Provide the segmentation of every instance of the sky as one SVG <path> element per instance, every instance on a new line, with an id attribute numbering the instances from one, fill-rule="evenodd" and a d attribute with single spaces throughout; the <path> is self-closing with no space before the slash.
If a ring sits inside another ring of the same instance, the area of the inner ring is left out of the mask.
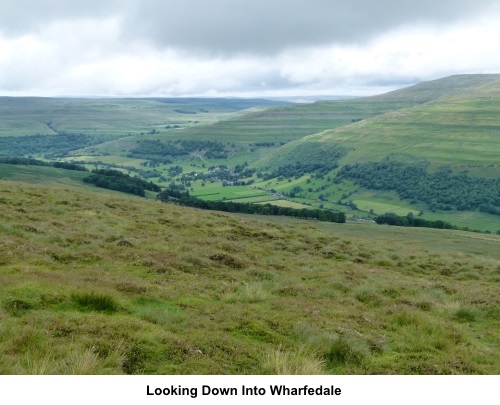
<path id="1" fill-rule="evenodd" d="M 151 96 L 270 97 L 328 95 L 371 95 L 455 74 L 484 73 L 500 73 L 500 0 L 164 0 L 0 0 L 0 96 Z"/>

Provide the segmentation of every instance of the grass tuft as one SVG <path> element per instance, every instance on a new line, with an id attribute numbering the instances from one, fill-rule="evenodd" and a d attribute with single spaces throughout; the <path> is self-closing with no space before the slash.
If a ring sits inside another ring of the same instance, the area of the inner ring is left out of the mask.
<path id="1" fill-rule="evenodd" d="M 103 294 L 91 292 L 92 293 L 73 293 L 71 296 L 72 300 L 77 304 L 79 310 L 86 312 L 87 311 L 94 311 L 107 313 L 111 313 L 115 312 L 119 310 L 119 306 L 117 302 L 111 296 Z"/>
<path id="2" fill-rule="evenodd" d="M 329 367 L 334 367 L 348 364 L 359 365 L 366 361 L 369 357 L 370 353 L 368 346 L 363 342 L 353 336 L 339 336 L 332 342 L 329 350 L 325 356 L 327 363 Z"/>
<path id="3" fill-rule="evenodd" d="M 294 351 L 292 352 L 284 351 L 280 348 L 268 350 L 263 357 L 262 362 L 262 366 L 266 373 L 277 375 L 317 375 L 324 374 L 323 368 L 325 361 L 319 358 L 309 351 L 303 350 Z"/>
<path id="4" fill-rule="evenodd" d="M 465 306 L 462 306 L 454 312 L 453 317 L 459 321 L 462 322 L 473 322 L 477 321 L 480 317 L 481 315 L 481 311 L 475 307 L 469 306 L 463 305 Z"/>

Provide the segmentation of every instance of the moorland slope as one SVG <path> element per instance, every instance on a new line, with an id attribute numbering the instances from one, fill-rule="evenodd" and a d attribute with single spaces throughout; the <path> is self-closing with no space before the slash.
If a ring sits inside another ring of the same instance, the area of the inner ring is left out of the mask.
<path id="1" fill-rule="evenodd" d="M 7 374 L 378 374 L 499 374 L 499 237 L 454 231 L 422 229 L 412 230 L 354 224 L 330 224 L 274 217 L 241 216 L 191 209 L 120 194 L 100 193 L 58 185 L 36 185 L 12 181 L 0 181 L 0 373 Z"/>

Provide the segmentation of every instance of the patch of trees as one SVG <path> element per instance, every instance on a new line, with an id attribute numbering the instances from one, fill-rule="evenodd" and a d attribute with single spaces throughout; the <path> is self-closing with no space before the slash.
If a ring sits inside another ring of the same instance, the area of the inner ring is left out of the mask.
<path id="1" fill-rule="evenodd" d="M 104 139 L 100 136 L 81 134 L 71 134 L 61 133 L 56 135 L 44 135 L 14 136 L 0 137 L 0 156 L 21 156 L 38 155 L 43 154 L 47 157 L 62 157 L 70 151 L 101 143 Z"/>
<path id="2" fill-rule="evenodd" d="M 71 162 L 47 162 L 36 159 L 20 157 L 16 157 L 12 158 L 0 158 L 0 163 L 6 164 L 21 165 L 42 166 L 59 168 L 67 170 L 88 171 L 85 167 Z"/>
<path id="3" fill-rule="evenodd" d="M 418 217 L 414 217 L 411 213 L 406 216 L 399 216 L 393 213 L 386 213 L 375 218 L 375 222 L 378 224 L 384 224 L 396 226 L 411 227 L 421 227 L 443 229 L 457 229 L 449 223 L 441 220 L 427 220 Z"/>
<path id="4" fill-rule="evenodd" d="M 270 173 L 265 173 L 261 176 L 264 180 L 268 180 L 272 178 L 277 178 L 281 177 L 286 178 L 298 178 L 308 173 L 313 173 L 319 177 L 325 175 L 339 166 L 336 160 L 322 163 L 309 163 L 298 162 L 278 167 L 278 168 Z"/>
<path id="5" fill-rule="evenodd" d="M 52 166 L 52 163 L 30 158 L 18 157 L 15 157 L 11 158 L 0 158 L 0 163 L 3 164 L 22 165 L 43 166 Z"/>
<path id="6" fill-rule="evenodd" d="M 183 169 L 181 166 L 177 165 L 169 168 L 168 171 L 169 176 L 173 177 L 182 174 L 183 170 Z"/>
<path id="7" fill-rule="evenodd" d="M 338 167 L 338 160 L 347 154 L 348 149 L 334 144 L 322 145 L 321 146 L 316 143 L 305 143 L 296 147 L 288 156 L 287 160 L 294 163 L 285 164 L 278 167 L 270 173 L 263 173 L 261 177 L 265 180 L 281 177 L 286 178 L 298 178 L 308 173 L 313 174 L 318 177 L 321 177 Z"/>
<path id="8" fill-rule="evenodd" d="M 98 187 L 119 191 L 144 197 L 145 195 L 145 190 L 148 190 L 160 193 L 161 189 L 157 184 L 140 179 L 136 177 L 132 177 L 120 171 L 111 169 L 100 169 L 98 170 L 93 170 L 91 175 L 84 178 L 83 180 L 85 183 L 92 184 Z"/>
<path id="9" fill-rule="evenodd" d="M 286 207 L 281 207 L 269 204 L 261 205 L 262 204 L 242 203 L 227 201 L 206 201 L 190 195 L 188 191 L 177 186 L 165 190 L 158 194 L 157 198 L 162 201 L 167 202 L 167 201 L 174 202 L 180 205 L 192 207 L 201 209 L 228 212 L 253 214 L 285 216 L 331 222 L 344 223 L 346 218 L 344 213 L 327 210 L 313 209 L 297 209 Z"/>
<path id="10" fill-rule="evenodd" d="M 342 168 L 337 175 L 337 180 L 348 179 L 359 185 L 370 189 L 396 191 L 400 197 L 414 203 L 422 202 L 428 205 L 430 210 L 478 210 L 500 216 L 500 179 L 491 179 L 468 176 L 466 172 L 456 174 L 447 168 L 443 168 L 433 173 L 428 173 L 424 164 L 408 164 L 392 161 L 381 161 L 383 162 L 347 165 Z"/>
<path id="11" fill-rule="evenodd" d="M 87 172 L 88 170 L 83 166 L 70 162 L 54 162 L 53 165 L 56 168 L 60 168 L 68 170 L 82 171 Z"/>
<path id="12" fill-rule="evenodd" d="M 158 156 L 162 157 L 167 156 L 171 157 L 184 156 L 188 155 L 194 152 L 198 152 L 203 153 L 204 157 L 210 159 L 225 159 L 229 157 L 229 152 L 222 143 L 214 141 L 196 140 L 179 140 L 162 142 L 158 140 L 140 140 L 136 148 L 131 151 L 131 157 L 145 157 Z"/>

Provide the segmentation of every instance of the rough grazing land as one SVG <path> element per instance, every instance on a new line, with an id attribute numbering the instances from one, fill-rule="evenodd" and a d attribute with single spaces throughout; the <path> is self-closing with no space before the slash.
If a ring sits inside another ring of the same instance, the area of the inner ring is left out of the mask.
<path id="1" fill-rule="evenodd" d="M 274 218 L 229 215 L 174 206 L 132 197 L 59 187 L 33 185 L 0 180 L 0 373 L 57 374 L 141 374 L 277 374 L 356 373 L 397 374 L 496 374 L 500 373 L 499 325 L 500 238 L 493 235 L 469 235 L 455 231 L 392 229 Z M 379 238 L 374 239 L 376 229 L 381 229 Z"/>

